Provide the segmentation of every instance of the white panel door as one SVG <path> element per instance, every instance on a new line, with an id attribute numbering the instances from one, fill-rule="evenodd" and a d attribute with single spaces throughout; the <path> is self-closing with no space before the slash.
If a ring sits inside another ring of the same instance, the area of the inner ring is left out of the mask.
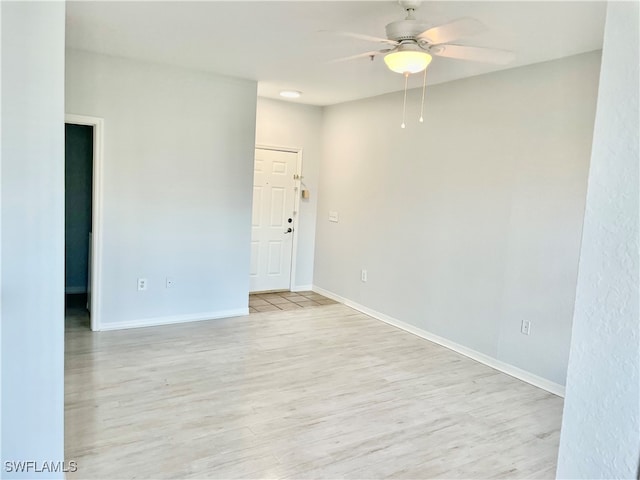
<path id="1" fill-rule="evenodd" d="M 290 289 L 295 199 L 297 153 L 260 149 L 256 149 L 254 172 L 250 282 L 250 290 L 254 292 L 272 290 L 286 290 Z"/>

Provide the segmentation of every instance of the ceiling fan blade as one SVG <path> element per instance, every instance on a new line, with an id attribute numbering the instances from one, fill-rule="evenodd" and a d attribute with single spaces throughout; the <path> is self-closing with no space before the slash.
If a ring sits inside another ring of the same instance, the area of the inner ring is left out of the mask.
<path id="1" fill-rule="evenodd" d="M 328 62 L 329 63 L 338 63 L 342 62 L 356 59 L 360 58 L 371 57 L 381 54 L 387 53 L 395 49 L 387 49 L 379 51 L 372 51 L 366 52 L 359 54 L 341 58 L 335 59 Z"/>
<path id="2" fill-rule="evenodd" d="M 399 44 L 397 41 L 384 38 L 378 37 L 362 34 L 350 32 L 336 31 L 326 30 L 322 30 L 321 33 L 331 33 L 337 35 L 345 36 L 362 40 L 375 42 L 380 43 L 386 43 L 395 46 Z"/>
<path id="3" fill-rule="evenodd" d="M 516 58 L 514 52 L 489 48 L 466 46 L 446 44 L 447 45 L 437 45 L 429 48 L 429 52 L 434 55 L 442 57 L 486 63 L 505 65 L 513 61 Z"/>
<path id="4" fill-rule="evenodd" d="M 431 44 L 441 44 L 456 40 L 460 38 L 479 33 L 487 29 L 485 25 L 473 18 L 466 17 L 458 19 L 446 24 L 430 28 L 417 36 L 418 40 L 424 40 Z"/>

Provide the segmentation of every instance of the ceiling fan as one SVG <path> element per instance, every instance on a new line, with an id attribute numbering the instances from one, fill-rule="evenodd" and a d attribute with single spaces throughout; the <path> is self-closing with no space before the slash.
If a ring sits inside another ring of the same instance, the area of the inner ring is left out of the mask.
<path id="1" fill-rule="evenodd" d="M 335 60 L 333 62 L 340 62 L 365 57 L 373 58 L 378 55 L 384 54 L 384 60 L 390 70 L 406 75 L 420 72 L 426 69 L 432 59 L 432 55 L 441 57 L 497 64 L 507 64 L 513 60 L 514 56 L 513 52 L 496 49 L 454 44 L 448 43 L 486 30 L 485 26 L 477 20 L 472 18 L 461 18 L 442 25 L 431 27 L 414 16 L 416 10 L 422 2 L 413 0 L 400 0 L 399 3 L 407 14 L 405 19 L 389 23 L 385 26 L 387 38 L 378 37 L 348 32 L 332 32 L 337 34 L 369 41 L 386 44 L 387 48 L 363 53 Z"/>
<path id="2" fill-rule="evenodd" d="M 486 30 L 485 25 L 473 18 L 461 18 L 445 24 L 433 27 L 415 18 L 415 11 L 420 5 L 422 1 L 412 0 L 399 0 L 399 4 L 407 13 L 406 19 L 389 23 L 385 27 L 387 38 L 378 37 L 350 32 L 332 32 L 340 35 L 385 44 L 386 48 L 367 52 L 335 60 L 331 63 L 368 57 L 372 60 L 378 55 L 383 54 L 385 63 L 391 71 L 403 74 L 405 78 L 403 110 L 401 128 L 405 128 L 405 120 L 408 75 L 424 71 L 424 77 L 422 91 L 422 104 L 419 122 L 424 122 L 423 115 L 426 81 L 426 70 L 432 59 L 432 55 L 441 57 L 504 65 L 509 63 L 516 57 L 511 51 L 448 43 Z"/>

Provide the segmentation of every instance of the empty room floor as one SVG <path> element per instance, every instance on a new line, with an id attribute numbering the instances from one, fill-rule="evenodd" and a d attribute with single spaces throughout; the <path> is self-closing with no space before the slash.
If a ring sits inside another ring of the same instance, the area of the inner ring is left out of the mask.
<path id="1" fill-rule="evenodd" d="M 339 304 L 285 311 L 279 310 L 230 319 L 117 331 L 92 333 L 87 329 L 88 319 L 79 309 L 67 318 L 65 398 L 66 461 L 77 461 L 78 471 L 67 475 L 69 479 L 174 478 L 341 478 L 358 479 L 397 478 L 554 478 L 563 399 Z"/>
<path id="2" fill-rule="evenodd" d="M 253 313 L 283 310 L 287 311 L 324 305 L 336 304 L 337 302 L 312 291 L 293 292 L 287 291 L 282 292 L 266 293 L 258 293 L 249 295 L 249 312 Z"/>

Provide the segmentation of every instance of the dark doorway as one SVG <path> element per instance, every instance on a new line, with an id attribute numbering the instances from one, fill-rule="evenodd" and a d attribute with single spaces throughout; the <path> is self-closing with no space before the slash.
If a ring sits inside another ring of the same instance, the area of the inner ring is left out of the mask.
<path id="1" fill-rule="evenodd" d="M 93 126 L 65 124 L 65 291 L 67 308 L 87 308 L 87 296 L 90 289 L 90 236 L 92 229 L 92 194 L 93 172 Z"/>

